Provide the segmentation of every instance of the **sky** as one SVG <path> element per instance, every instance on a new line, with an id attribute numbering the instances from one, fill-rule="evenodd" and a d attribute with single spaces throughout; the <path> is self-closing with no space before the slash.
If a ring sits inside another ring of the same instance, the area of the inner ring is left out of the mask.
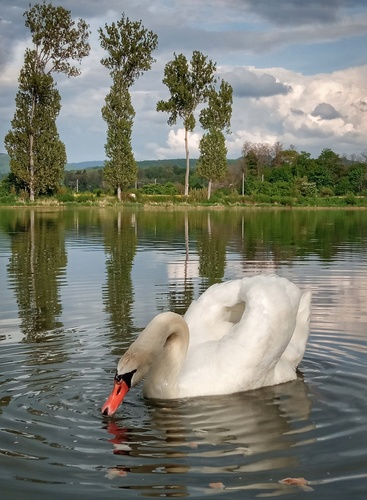
<path id="1" fill-rule="evenodd" d="M 217 64 L 217 76 L 229 82 L 233 88 L 233 108 L 230 134 L 226 136 L 228 158 L 240 158 L 244 142 L 281 143 L 284 150 L 293 147 L 299 152 L 306 151 L 316 158 L 325 147 L 348 157 L 367 153 L 367 2 L 363 0 L 80 0 L 58 0 L 51 4 L 69 9 L 74 20 L 83 19 L 90 25 L 91 54 L 80 64 L 81 76 L 71 78 L 57 74 L 57 87 L 61 96 L 61 110 L 57 123 L 60 138 L 65 144 L 69 163 L 105 160 L 106 125 L 101 116 L 101 109 L 112 82 L 111 77 L 99 61 L 106 55 L 99 44 L 98 29 L 120 19 L 123 12 L 132 21 L 139 21 L 158 36 L 158 48 L 153 54 L 155 61 L 151 70 L 143 74 L 131 88 L 132 101 L 136 114 L 131 138 L 136 161 L 185 157 L 183 124 L 179 119 L 173 128 L 167 124 L 168 114 L 156 111 L 156 101 L 169 99 L 168 88 L 162 83 L 165 65 L 177 54 L 183 53 L 189 60 L 196 49 Z M 14 115 L 19 73 L 23 65 L 25 48 L 32 47 L 29 29 L 24 26 L 24 12 L 29 9 L 29 0 L 0 0 L 0 153 L 5 152 L 4 139 Z M 190 156 L 196 159 L 199 155 L 198 143 L 203 132 L 198 123 L 189 138 Z"/>

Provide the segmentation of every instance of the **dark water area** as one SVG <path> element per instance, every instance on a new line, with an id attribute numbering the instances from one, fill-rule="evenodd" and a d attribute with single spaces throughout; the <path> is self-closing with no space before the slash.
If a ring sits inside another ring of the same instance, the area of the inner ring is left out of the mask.
<path id="1" fill-rule="evenodd" d="M 0 498 L 109 498 L 174 497 L 261 498 L 274 497 L 331 499 L 366 498 L 367 487 L 367 212 L 362 210 L 238 210 L 102 209 L 94 208 L 64 209 L 14 209 L 0 208 Z M 234 395 L 159 402 L 144 399 L 140 386 L 130 391 L 114 418 L 103 417 L 100 410 L 111 389 L 117 359 L 156 313 L 169 309 L 181 314 L 211 284 L 261 272 L 276 272 L 302 287 L 311 287 L 313 295 L 310 337 L 297 381 Z M 305 478 L 297 484 L 283 483 L 285 478 Z"/>

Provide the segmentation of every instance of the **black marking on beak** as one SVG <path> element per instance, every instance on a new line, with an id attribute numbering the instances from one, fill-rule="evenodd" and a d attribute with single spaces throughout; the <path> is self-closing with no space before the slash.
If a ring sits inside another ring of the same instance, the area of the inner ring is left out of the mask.
<path id="1" fill-rule="evenodd" d="M 137 370 L 136 369 L 132 371 L 124 374 L 120 374 L 120 376 L 117 372 L 115 376 L 115 380 L 117 383 L 121 383 L 123 380 L 125 383 L 128 387 L 130 390 L 131 386 L 132 378 L 135 373 Z M 120 390 L 119 388 L 117 395 L 118 393 L 119 395 Z"/>

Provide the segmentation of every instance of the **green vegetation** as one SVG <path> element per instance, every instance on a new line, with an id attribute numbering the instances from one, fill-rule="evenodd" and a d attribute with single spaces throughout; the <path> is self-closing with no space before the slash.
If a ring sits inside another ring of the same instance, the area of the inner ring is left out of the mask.
<path id="1" fill-rule="evenodd" d="M 200 141 L 200 156 L 197 167 L 197 174 L 208 181 L 208 200 L 211 196 L 212 181 L 220 181 L 224 179 L 227 173 L 227 150 L 223 130 L 230 134 L 230 123 L 232 112 L 232 98 L 233 90 L 230 84 L 222 80 L 219 92 L 213 86 L 208 93 L 208 107 L 201 111 L 199 120 L 203 128 L 206 132 Z"/>
<path id="2" fill-rule="evenodd" d="M 70 59 L 79 61 L 89 53 L 90 47 L 88 43 L 88 25 L 80 19 L 76 27 L 70 16 L 70 11 L 44 3 L 35 5 L 25 12 L 26 26 L 31 30 L 33 49 L 25 49 L 24 65 L 20 72 L 18 92 L 16 96 L 16 110 L 11 124 L 12 128 L 5 137 L 5 146 L 9 154 L 11 171 L 29 194 L 30 201 L 34 201 L 35 195 L 50 194 L 56 191 L 61 183 L 66 157 L 65 147 L 59 137 L 56 125 L 56 119 L 61 109 L 60 96 L 51 73 L 65 73 L 68 77 L 80 75 L 79 69 L 71 64 Z"/>
<path id="3" fill-rule="evenodd" d="M 367 206 L 367 190 L 366 161 L 365 157 L 349 159 L 340 157 L 329 150 L 325 150 L 315 160 L 306 152 L 299 153 L 294 150 L 283 150 L 278 143 L 276 150 L 278 155 L 270 154 L 262 166 L 260 178 L 255 164 L 256 154 L 252 152 L 251 159 L 253 170 L 250 171 L 244 157 L 226 164 L 227 174 L 223 179 L 216 183 L 209 200 L 207 182 L 194 167 L 190 169 L 190 187 L 189 196 L 184 196 L 184 186 L 186 170 L 185 161 L 165 160 L 138 163 L 138 181 L 136 187 L 122 193 L 121 202 L 145 204 L 149 203 L 239 206 L 243 205 L 280 206 L 356 207 Z M 39 197 L 39 203 L 55 203 L 116 204 L 115 193 L 104 181 L 102 166 L 82 170 L 66 171 L 64 177 L 64 184 L 53 197 Z M 0 204 L 26 204 L 29 200 L 22 186 L 12 172 L 1 183 Z M 337 167 L 330 159 L 337 161 Z M 258 143 L 253 146 L 259 148 Z"/>
<path id="4" fill-rule="evenodd" d="M 185 175 L 185 188 L 184 193 L 187 197 L 189 189 L 189 173 L 190 169 L 188 139 L 188 133 L 194 130 L 196 122 L 194 113 L 199 104 L 207 101 L 209 92 L 213 83 L 215 83 L 214 73 L 216 69 L 216 65 L 199 51 L 194 51 L 189 65 L 186 57 L 182 54 L 178 55 L 174 54 L 174 59 L 166 64 L 164 72 L 163 82 L 168 88 L 170 92 L 170 97 L 168 101 L 159 101 L 156 106 L 157 111 L 162 111 L 170 114 L 168 121 L 169 125 L 176 124 L 178 118 L 182 119 L 185 131 L 186 170 Z"/>
<path id="5" fill-rule="evenodd" d="M 333 157 L 340 162 L 338 168 L 331 164 L 324 164 L 324 160 L 332 156 L 329 151 L 324 150 L 319 158 L 313 159 L 305 152 L 293 154 L 293 164 L 289 164 L 287 151 L 282 152 L 287 160 L 277 166 L 266 164 L 262 166 L 262 177 L 259 181 L 256 175 L 244 174 L 244 158 L 233 161 L 227 165 L 228 172 L 224 179 L 216 183 L 209 200 L 206 180 L 198 176 L 194 167 L 190 171 L 190 187 L 189 196 L 184 196 L 185 161 L 178 162 L 181 166 L 176 165 L 174 160 L 158 162 L 143 162 L 142 167 L 138 162 L 138 187 L 122 193 L 122 203 L 176 205 L 180 204 L 238 206 L 246 205 L 277 206 L 345 207 L 367 207 L 367 195 L 366 162 L 363 158 L 352 161 L 345 158 Z M 104 184 L 102 167 L 88 169 L 65 172 L 64 184 L 54 196 L 39 197 L 37 203 L 68 203 L 110 205 L 118 203 L 114 191 Z M 29 199 L 14 175 L 11 173 L 0 182 L 0 203 L 4 205 L 29 204 Z M 329 179 L 325 185 L 316 181 L 315 172 L 318 178 Z M 338 170 L 333 179 L 329 171 Z"/>
<path id="6" fill-rule="evenodd" d="M 132 22 L 123 14 L 121 19 L 116 23 L 105 25 L 105 30 L 99 29 L 98 31 L 102 48 L 108 52 L 108 57 L 102 59 L 100 63 L 109 70 L 113 81 L 110 91 L 105 100 L 105 105 L 102 109 L 102 116 L 108 126 L 105 150 L 107 159 L 104 169 L 105 180 L 107 184 L 117 191 L 117 199 L 121 202 L 121 192 L 135 182 L 137 178 L 137 168 L 132 149 L 131 142 L 132 129 L 135 112 L 131 103 L 131 98 L 129 90 L 137 78 L 150 68 L 154 60 L 151 54 L 156 49 L 158 41 L 157 36 L 151 31 L 146 30 L 139 22 Z"/>

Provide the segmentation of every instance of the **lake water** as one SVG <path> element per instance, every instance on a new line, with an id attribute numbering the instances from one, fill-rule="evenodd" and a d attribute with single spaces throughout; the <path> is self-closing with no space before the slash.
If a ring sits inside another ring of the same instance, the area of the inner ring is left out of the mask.
<path id="1" fill-rule="evenodd" d="M 258 498 L 273 497 L 330 499 L 367 498 L 367 211 L 264 209 L 192 210 L 148 209 L 1 209 L 0 219 L 0 498 L 81 498 L 202 497 L 208 493 L 218 498 Z M 118 357 L 156 313 L 169 309 L 183 314 L 189 304 L 212 283 L 272 270 L 303 287 L 312 287 L 313 299 L 310 337 L 298 381 L 232 396 L 155 403 L 143 398 L 140 387 L 131 390 L 114 418 L 102 417 L 100 409 L 110 391 Z M 290 485 L 281 481 L 287 478 L 304 478 L 306 483 Z"/>

